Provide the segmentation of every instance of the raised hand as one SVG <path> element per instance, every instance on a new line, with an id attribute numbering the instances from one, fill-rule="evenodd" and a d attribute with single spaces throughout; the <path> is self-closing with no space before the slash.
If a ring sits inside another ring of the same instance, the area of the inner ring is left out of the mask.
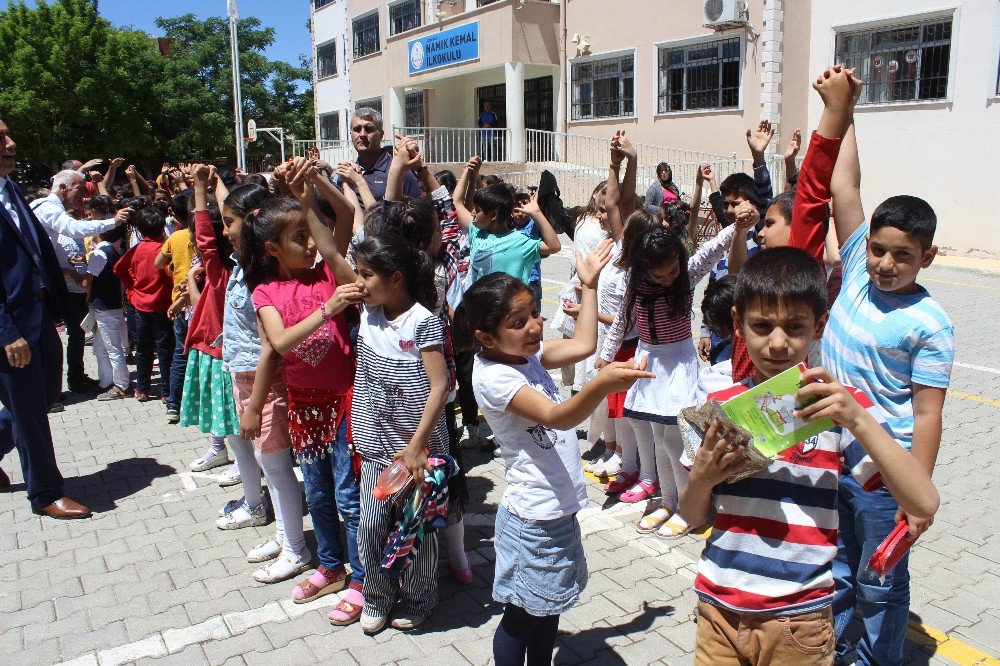
<path id="1" fill-rule="evenodd" d="M 755 131 L 747 130 L 746 137 L 748 145 L 752 153 L 757 154 L 763 154 L 775 134 L 775 130 L 771 125 L 770 121 L 761 119 Z"/>
<path id="2" fill-rule="evenodd" d="M 125 173 L 127 177 L 130 181 L 137 179 L 137 175 L 136 171 L 135 166 L 130 164 L 126 169 Z"/>
<path id="3" fill-rule="evenodd" d="M 834 111 L 842 112 L 849 108 L 855 93 L 852 83 L 853 76 L 843 66 L 838 64 L 828 68 L 819 76 L 812 86 L 820 95 L 826 107 Z M 856 93 L 860 96 L 860 84 Z"/>
<path id="4" fill-rule="evenodd" d="M 483 159 L 479 156 L 471 156 L 465 165 L 466 169 L 474 173 L 478 173 L 483 163 Z"/>
<path id="5" fill-rule="evenodd" d="M 784 156 L 785 160 L 794 160 L 800 150 L 801 144 L 801 129 L 796 128 L 786 149 Z"/>
<path id="6" fill-rule="evenodd" d="M 735 222 L 737 229 L 746 230 L 754 226 L 759 222 L 760 216 L 758 209 L 750 201 L 744 201 L 737 205 L 735 212 L 736 214 L 736 220 Z"/>
<path id="7" fill-rule="evenodd" d="M 531 193 L 531 194 L 527 202 L 521 206 L 517 206 L 513 209 L 518 212 L 528 216 L 532 216 L 536 214 L 541 214 L 541 210 L 537 201 L 537 189 Z"/>
<path id="8" fill-rule="evenodd" d="M 109 165 L 109 169 L 117 170 L 125 161 L 123 157 L 117 157 L 112 159 L 111 158 Z"/>
<path id="9" fill-rule="evenodd" d="M 604 239 L 585 259 L 577 251 L 577 275 L 580 281 L 581 285 L 586 286 L 592 289 L 596 288 L 599 276 L 604 267 L 609 261 L 611 256 L 611 252 L 614 242 L 610 239 Z"/>
<path id="10" fill-rule="evenodd" d="M 619 164 L 625 160 L 628 156 L 626 152 L 623 149 L 621 143 L 624 136 L 624 131 L 620 130 L 617 130 L 612 138 L 610 146 L 611 162 L 614 164 Z"/>
<path id="11" fill-rule="evenodd" d="M 423 160 L 420 151 L 420 147 L 416 140 L 402 135 L 396 134 L 397 143 L 394 148 L 394 159 L 398 159 L 404 162 L 406 170 L 419 170 L 423 165 Z"/>

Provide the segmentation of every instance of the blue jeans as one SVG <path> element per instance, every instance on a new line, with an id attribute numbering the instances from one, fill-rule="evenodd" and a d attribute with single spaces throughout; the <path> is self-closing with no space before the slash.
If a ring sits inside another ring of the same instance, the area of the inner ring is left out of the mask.
<path id="1" fill-rule="evenodd" d="M 138 338 L 136 348 L 136 392 L 148 394 L 150 386 L 154 349 L 159 363 L 161 396 L 169 395 L 171 368 L 175 344 L 172 325 L 165 313 L 155 312 L 137 311 L 137 320 Z"/>
<path id="2" fill-rule="evenodd" d="M 876 549 L 895 527 L 894 519 L 898 505 L 886 488 L 867 493 L 854 478 L 846 475 L 841 477 L 839 492 L 839 534 L 838 553 L 833 565 L 836 590 L 833 605 L 835 629 L 838 637 L 836 652 L 838 660 L 842 660 L 851 647 L 844 641 L 843 635 L 853 617 L 857 604 L 864 626 L 864 632 L 856 648 L 858 665 L 876 664 L 880 666 L 891 666 L 903 663 L 903 648 L 907 627 L 910 599 L 907 554 L 887 576 L 884 585 L 873 572 L 867 570 L 867 563 Z"/>
<path id="3" fill-rule="evenodd" d="M 347 446 L 347 424 L 345 420 L 341 425 L 330 453 L 309 463 L 300 463 L 308 507 L 317 541 L 317 555 L 322 566 L 331 571 L 345 564 L 344 549 L 340 536 L 340 524 L 343 519 L 347 541 L 347 553 L 352 571 L 351 582 L 363 583 L 365 572 L 359 557 L 357 536 L 360 513 L 360 495 Z"/>
<path id="4" fill-rule="evenodd" d="M 173 321 L 173 332 L 175 340 L 174 353 L 169 372 L 170 390 L 166 405 L 168 409 L 180 409 L 188 355 L 185 351 L 185 343 L 189 322 L 183 314 L 179 314 Z"/>

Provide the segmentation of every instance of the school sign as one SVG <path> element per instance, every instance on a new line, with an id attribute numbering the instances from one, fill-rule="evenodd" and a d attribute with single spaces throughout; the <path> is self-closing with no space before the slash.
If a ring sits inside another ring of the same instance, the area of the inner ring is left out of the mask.
<path id="1" fill-rule="evenodd" d="M 409 63 L 409 74 L 411 75 L 472 61 L 479 59 L 479 26 L 477 21 L 431 35 L 408 41 Z"/>

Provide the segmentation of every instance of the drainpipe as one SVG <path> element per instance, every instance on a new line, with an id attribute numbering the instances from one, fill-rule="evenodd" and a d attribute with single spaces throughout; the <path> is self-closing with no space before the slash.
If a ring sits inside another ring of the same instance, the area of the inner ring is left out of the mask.
<path id="1" fill-rule="evenodd" d="M 564 160 L 566 143 L 564 135 L 567 129 L 566 122 L 567 97 L 566 93 L 567 81 L 567 59 L 566 55 L 568 0 L 559 0 L 559 37 L 560 41 L 558 51 L 560 60 L 559 65 L 559 78 L 557 103 L 555 111 L 556 116 L 555 123 L 556 139 L 555 144 L 556 158 L 559 162 Z"/>

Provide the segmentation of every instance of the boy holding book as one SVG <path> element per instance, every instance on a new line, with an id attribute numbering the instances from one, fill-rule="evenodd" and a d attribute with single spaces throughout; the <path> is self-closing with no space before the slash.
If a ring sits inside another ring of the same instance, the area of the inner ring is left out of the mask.
<path id="1" fill-rule="evenodd" d="M 711 520 L 713 528 L 700 561 L 695 589 L 699 597 L 695 663 L 704 665 L 789 663 L 800 664 L 833 664 L 835 639 L 831 606 L 835 588 L 831 564 L 837 552 L 838 482 L 842 470 L 868 492 L 884 484 L 910 515 L 929 521 L 938 507 L 939 497 L 926 469 L 897 443 L 867 395 L 838 383 L 824 368 L 813 368 L 802 374 L 802 387 L 796 394 L 797 409 L 792 416 L 806 422 L 830 417 L 839 425 L 782 452 L 767 468 L 733 484 L 724 481 L 749 467 L 742 451 L 719 437 L 717 423 L 708 428 L 693 460 L 681 459 L 691 470 L 690 481 L 680 497 L 680 512 L 690 525 L 699 525 Z M 737 279 L 733 309 L 734 335 L 744 337 L 755 374 L 741 383 L 708 396 L 723 402 L 806 360 L 810 343 L 822 337 L 827 318 L 824 272 L 818 263 L 804 251 L 788 247 L 760 253 L 750 260 Z"/>

